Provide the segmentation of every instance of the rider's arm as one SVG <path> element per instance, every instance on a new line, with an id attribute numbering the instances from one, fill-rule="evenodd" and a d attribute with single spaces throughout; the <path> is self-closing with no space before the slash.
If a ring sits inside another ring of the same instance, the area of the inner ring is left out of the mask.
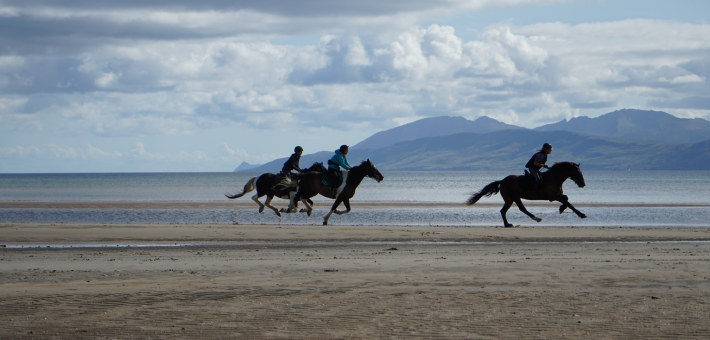
<path id="1" fill-rule="evenodd" d="M 545 167 L 545 164 L 539 163 L 539 160 L 542 160 L 542 155 L 537 154 L 539 155 L 534 159 L 533 164 L 538 167 Z"/>
<path id="2" fill-rule="evenodd" d="M 292 163 L 293 170 L 294 169 L 300 172 L 301 172 L 305 171 L 301 169 L 299 165 L 299 161 L 300 157 L 298 157 L 295 153 L 292 157 L 293 159 L 291 163 Z"/>
<path id="3" fill-rule="evenodd" d="M 351 168 L 349 162 L 348 164 L 347 158 L 346 158 L 341 155 L 337 155 L 331 160 L 339 166 L 347 170 L 348 170 Z"/>

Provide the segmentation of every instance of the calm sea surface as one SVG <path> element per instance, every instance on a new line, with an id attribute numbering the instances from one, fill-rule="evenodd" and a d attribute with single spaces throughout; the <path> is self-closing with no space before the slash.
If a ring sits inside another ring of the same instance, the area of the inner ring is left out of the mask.
<path id="1" fill-rule="evenodd" d="M 117 174 L 0 174 L 0 201 L 208 201 L 227 200 L 223 194 L 239 191 L 247 181 L 258 173 L 121 173 Z M 570 180 L 562 187 L 572 203 L 675 204 L 699 204 L 710 205 L 710 171 L 585 171 L 586 188 L 579 188 Z M 197 209 L 0 209 L 0 222 L 91 222 L 114 223 L 210 223 L 319 224 L 333 201 L 317 196 L 314 216 L 308 217 L 303 214 L 291 214 L 281 218 L 270 212 L 260 214 L 255 210 Z M 380 183 L 368 179 L 364 180 L 352 201 L 463 202 L 473 193 L 492 181 L 499 180 L 512 172 L 471 171 L 467 172 L 382 172 L 386 179 Z M 531 207 L 529 210 L 544 220 L 538 225 L 514 207 L 507 213 L 511 223 L 524 225 L 613 226 L 677 226 L 710 227 L 710 207 L 645 207 L 639 208 L 621 207 L 579 208 L 590 217 L 584 220 L 571 213 L 559 215 L 554 208 Z M 356 204 L 352 213 L 345 215 L 331 217 L 330 224 L 443 225 L 501 225 L 499 208 L 464 207 L 433 209 L 357 209 Z M 487 203 L 502 202 L 500 195 L 480 200 Z M 250 201 L 251 194 L 239 200 Z M 285 201 L 277 200 L 276 204 L 285 206 Z"/>

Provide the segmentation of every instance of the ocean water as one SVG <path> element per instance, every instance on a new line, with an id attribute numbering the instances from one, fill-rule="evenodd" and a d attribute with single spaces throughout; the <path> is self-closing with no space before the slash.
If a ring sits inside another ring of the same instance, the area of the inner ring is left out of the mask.
<path id="1" fill-rule="evenodd" d="M 582 220 L 569 211 L 560 215 L 555 207 L 527 207 L 531 212 L 544 219 L 542 223 L 535 223 L 513 206 L 508 213 L 509 221 L 513 224 L 567 226 L 647 226 L 710 227 L 710 171 L 586 171 L 585 176 L 586 188 L 578 188 L 570 179 L 562 186 L 572 204 L 601 203 L 609 206 L 578 208 L 590 217 Z M 116 174 L 0 174 L 0 201 L 227 201 L 223 194 L 239 191 L 247 181 L 258 173 L 120 173 Z M 357 201 L 408 202 L 441 202 L 462 203 L 473 193 L 492 181 L 499 180 L 512 172 L 472 171 L 468 172 L 383 172 L 385 179 L 381 183 L 365 178 L 353 199 L 353 211 L 346 215 L 332 215 L 330 224 L 435 225 L 502 225 L 498 207 L 458 207 L 433 209 L 409 208 L 357 209 Z M 319 196 L 315 198 L 316 209 L 312 217 L 301 214 L 291 214 L 280 217 L 267 210 L 261 214 L 252 209 L 0 209 L 0 222 L 170 223 L 263 224 L 320 224 L 332 201 Z M 502 203 L 500 195 L 480 200 L 485 203 Z M 697 207 L 674 207 L 664 205 L 691 204 L 702 205 Z M 250 201 L 251 194 L 239 200 Z M 277 200 L 276 204 L 285 205 L 286 201 Z M 627 207 L 637 203 L 642 207 Z M 625 204 L 615 208 L 614 203 Z"/>

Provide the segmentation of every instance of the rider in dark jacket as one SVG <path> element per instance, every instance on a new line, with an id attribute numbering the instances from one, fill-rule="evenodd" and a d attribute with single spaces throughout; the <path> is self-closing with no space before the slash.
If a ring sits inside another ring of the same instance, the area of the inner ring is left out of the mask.
<path id="1" fill-rule="evenodd" d="M 549 169 L 549 167 L 545 164 L 547 160 L 547 156 L 552 152 L 552 147 L 549 143 L 545 143 L 540 151 L 534 154 L 525 166 L 533 176 L 535 180 L 532 191 L 533 196 L 537 196 L 540 183 L 542 178 L 541 179 L 540 169 L 543 168 Z"/>
<path id="2" fill-rule="evenodd" d="M 297 170 L 299 173 L 304 171 L 299 167 L 299 163 L 300 159 L 303 149 L 301 146 L 295 146 L 294 152 L 286 162 L 285 162 L 281 171 L 281 175 L 290 176 L 292 170 Z"/>

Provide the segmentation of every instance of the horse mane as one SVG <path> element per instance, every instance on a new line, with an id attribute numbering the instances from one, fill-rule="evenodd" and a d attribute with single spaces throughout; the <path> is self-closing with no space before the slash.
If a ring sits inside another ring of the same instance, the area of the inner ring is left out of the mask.
<path id="1" fill-rule="evenodd" d="M 353 166 L 349 172 L 352 174 L 358 174 L 358 178 L 361 174 L 364 178 L 366 175 L 366 171 L 368 171 L 364 168 L 368 165 L 368 161 L 362 161 L 359 165 Z M 354 178 L 352 176 L 348 176 L 348 180 L 349 182 L 351 178 Z M 369 162 L 370 166 L 373 163 Z"/>
<path id="2" fill-rule="evenodd" d="M 363 168 L 368 162 L 369 161 L 362 161 L 359 165 L 353 166 L 351 170 L 349 171 L 358 170 L 359 170 Z"/>
<path id="3" fill-rule="evenodd" d="M 323 164 L 323 162 L 315 162 L 308 168 L 303 170 L 319 171 L 324 172 L 322 171 L 327 171 L 327 169 Z"/>
<path id="4" fill-rule="evenodd" d="M 557 162 L 553 163 L 552 167 L 547 171 L 551 173 L 568 172 L 575 168 L 575 163 L 567 161 L 563 161 L 561 162 Z"/>

